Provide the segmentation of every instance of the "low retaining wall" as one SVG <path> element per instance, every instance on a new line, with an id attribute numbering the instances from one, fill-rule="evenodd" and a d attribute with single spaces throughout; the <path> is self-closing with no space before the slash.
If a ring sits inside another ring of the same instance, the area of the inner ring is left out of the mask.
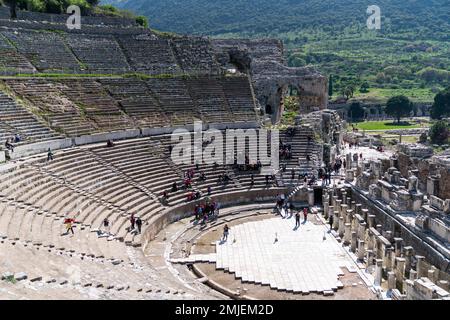
<path id="1" fill-rule="evenodd" d="M 194 129 L 194 125 L 186 125 L 188 126 L 157 128 L 149 128 L 133 129 L 85 135 L 73 138 L 67 138 L 38 142 L 15 147 L 14 152 L 7 150 L 4 152 L 0 150 L 0 164 L 2 161 L 2 152 L 7 157 L 12 160 L 47 152 L 48 148 L 52 150 L 56 150 L 68 148 L 75 146 L 105 142 L 105 143 L 109 140 L 115 141 L 160 135 L 173 133 L 177 129 L 183 129 L 192 132 Z M 242 129 L 257 128 L 257 122 L 248 122 L 246 123 L 235 123 L 213 124 L 203 124 L 203 131 L 210 129 L 208 128 L 225 129 Z"/>
<path id="2" fill-rule="evenodd" d="M 56 150 L 61 149 L 68 148 L 72 147 L 73 143 L 72 144 L 72 139 L 69 138 L 61 139 L 52 140 L 23 145 L 18 146 L 14 148 L 14 153 L 9 150 L 5 150 L 8 156 L 11 160 L 17 159 L 28 156 L 47 152 L 48 148 L 51 148 L 51 150 Z"/>
<path id="3" fill-rule="evenodd" d="M 81 145 L 94 143 L 105 142 L 109 140 L 120 140 L 136 138 L 140 136 L 140 129 L 133 129 L 131 130 L 116 131 L 105 133 L 101 133 L 89 135 L 82 136 L 74 138 L 74 145 Z"/>
<path id="4" fill-rule="evenodd" d="M 192 216 L 192 212 L 194 211 L 195 205 L 205 200 L 201 199 L 196 201 L 183 204 L 167 210 L 152 218 L 148 221 L 148 225 L 142 235 L 142 248 L 145 249 L 149 242 L 153 240 L 160 231 L 168 225 L 178 220 Z M 214 195 L 210 197 L 213 201 L 220 202 L 221 208 L 244 204 L 251 202 L 266 202 L 271 201 L 275 203 L 276 195 L 287 192 L 285 188 L 274 188 L 272 189 L 262 190 L 242 191 L 228 192 L 230 193 Z"/>

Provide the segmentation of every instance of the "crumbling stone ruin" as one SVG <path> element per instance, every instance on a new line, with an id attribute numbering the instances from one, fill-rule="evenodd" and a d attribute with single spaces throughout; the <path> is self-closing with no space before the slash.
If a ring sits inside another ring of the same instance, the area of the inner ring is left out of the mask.
<path id="1" fill-rule="evenodd" d="M 449 299 L 449 264 L 448 239 L 443 239 L 431 229 L 418 231 L 417 221 L 421 216 L 420 206 L 417 212 L 407 210 L 417 193 L 417 178 L 412 174 L 409 179 L 401 181 L 407 185 L 407 191 L 411 196 L 396 207 L 389 205 L 396 202 L 395 194 L 404 195 L 403 189 L 397 185 L 392 186 L 391 190 L 386 190 L 384 179 L 381 175 L 381 167 L 379 162 L 372 162 L 370 166 L 363 165 L 365 169 L 356 178 L 356 184 L 353 180 L 343 188 L 329 188 L 324 190 L 323 199 L 324 218 L 328 219 L 333 216 L 332 232 L 337 239 L 353 253 L 365 268 L 366 272 L 373 275 L 375 285 L 382 289 L 392 300 L 437 299 Z M 380 185 L 370 183 L 369 187 L 379 187 L 384 196 L 379 192 L 375 194 L 358 182 L 362 180 L 366 181 L 370 177 L 378 177 Z M 399 175 L 388 169 L 386 180 L 395 178 Z M 387 198 L 387 191 L 395 199 Z M 448 215 L 443 210 L 440 215 Z"/>
<path id="2" fill-rule="evenodd" d="M 290 86 L 298 89 L 300 100 L 300 108 L 308 112 L 326 109 L 328 101 L 328 85 L 327 78 L 311 68 L 295 68 L 287 67 L 285 62 L 282 42 L 278 40 L 214 40 L 213 45 L 216 50 L 219 62 L 224 66 L 237 68 L 241 72 L 251 75 L 255 88 L 255 93 L 263 110 L 271 119 L 273 123 L 278 122 L 283 111 L 281 102 L 287 91 Z"/>
<path id="3" fill-rule="evenodd" d="M 393 233 L 411 233 L 408 236 L 416 249 L 421 251 L 421 256 L 423 255 L 445 275 L 443 279 L 439 280 L 435 277 L 428 276 L 429 280 L 422 280 L 418 282 L 406 282 L 407 287 L 414 292 L 410 296 L 415 296 L 419 291 L 424 290 L 432 291 L 431 281 L 436 285 L 441 286 L 440 280 L 448 282 L 449 262 L 450 254 L 448 246 L 450 239 L 450 222 L 449 218 L 450 208 L 450 201 L 448 197 L 447 179 L 443 178 L 447 176 L 450 168 L 446 162 L 447 156 L 430 157 L 429 149 L 412 145 L 408 146 L 401 146 L 399 152 L 388 160 L 364 161 L 355 168 L 355 180 L 349 179 L 352 183 L 352 193 L 358 192 L 358 199 L 364 199 L 364 204 L 379 208 L 377 212 L 384 212 L 385 218 L 393 221 L 388 224 L 385 220 L 383 226 L 390 225 Z M 421 275 L 427 276 L 425 270 Z M 448 291 L 446 283 L 443 288 Z"/>

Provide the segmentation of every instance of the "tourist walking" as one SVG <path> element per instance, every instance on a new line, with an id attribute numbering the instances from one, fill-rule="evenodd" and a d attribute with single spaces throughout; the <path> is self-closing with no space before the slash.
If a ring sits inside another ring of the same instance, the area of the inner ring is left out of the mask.
<path id="1" fill-rule="evenodd" d="M 295 222 L 296 220 L 295 228 L 301 227 L 300 226 L 300 214 L 298 211 L 295 216 Z"/>
<path id="2" fill-rule="evenodd" d="M 68 236 L 69 232 L 69 231 L 73 234 L 74 234 L 73 225 L 73 224 L 75 221 L 75 220 L 70 218 L 66 218 L 64 222 L 64 223 L 66 227 L 66 233 Z"/>
<path id="3" fill-rule="evenodd" d="M 135 228 L 135 224 L 136 220 L 134 216 L 134 214 L 135 213 L 131 214 L 130 221 L 131 226 L 130 231 L 134 230 Z"/>
<path id="4" fill-rule="evenodd" d="M 333 214 L 330 214 L 329 220 L 330 230 L 331 232 L 333 224 L 334 220 L 334 218 Z"/>
<path id="5" fill-rule="evenodd" d="M 50 148 L 48 148 L 47 157 L 47 161 L 53 160 L 53 154 Z"/>
<path id="6" fill-rule="evenodd" d="M 103 221 L 103 225 L 105 232 L 108 232 L 109 234 L 109 222 L 108 218 L 105 218 Z"/>
<path id="7" fill-rule="evenodd" d="M 135 223 L 137 227 L 139 235 L 141 232 L 142 225 L 142 221 L 139 216 L 136 220 Z"/>
<path id="8" fill-rule="evenodd" d="M 14 152 L 14 146 L 11 142 L 10 144 L 9 138 L 5 141 L 5 145 L 6 149 L 11 150 L 11 152 Z"/>
<path id="9" fill-rule="evenodd" d="M 303 210 L 304 220 L 305 223 L 307 220 L 308 212 L 308 208 L 305 207 Z"/>
<path id="10" fill-rule="evenodd" d="M 215 209 L 214 207 L 215 213 L 216 214 L 214 215 L 219 216 L 220 204 L 221 203 L 217 202 L 215 204 Z"/>
<path id="11" fill-rule="evenodd" d="M 224 227 L 222 241 L 225 241 L 223 242 L 227 241 L 229 233 L 229 229 L 230 229 L 226 223 Z"/>

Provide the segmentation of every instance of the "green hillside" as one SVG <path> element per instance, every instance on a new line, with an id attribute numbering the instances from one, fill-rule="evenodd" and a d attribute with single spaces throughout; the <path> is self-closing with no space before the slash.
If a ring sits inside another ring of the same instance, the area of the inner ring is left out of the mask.
<path id="1" fill-rule="evenodd" d="M 335 94 L 339 94 L 349 85 L 355 87 L 355 95 L 371 100 L 382 100 L 399 90 L 410 92 L 411 97 L 417 101 L 428 101 L 440 89 L 450 83 L 450 0 L 414 0 L 396 1 L 380 0 L 375 3 L 381 8 L 382 21 L 381 30 L 368 30 L 366 23 L 368 16 L 366 9 L 372 2 L 357 0 L 322 1 L 316 0 L 174 0 L 106 0 L 101 3 L 110 3 L 146 15 L 149 19 L 152 28 L 182 33 L 220 37 L 275 37 L 283 40 L 287 49 L 287 58 L 291 66 L 314 65 L 325 74 L 333 74 Z M 370 92 L 359 93 L 359 87 L 366 81 Z M 377 95 L 368 93 L 377 91 Z"/>

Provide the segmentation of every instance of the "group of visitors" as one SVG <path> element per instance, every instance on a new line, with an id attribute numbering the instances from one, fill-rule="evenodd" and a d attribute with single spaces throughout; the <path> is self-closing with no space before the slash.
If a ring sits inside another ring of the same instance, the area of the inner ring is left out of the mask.
<path id="1" fill-rule="evenodd" d="M 136 230 L 140 235 L 142 228 L 143 221 L 139 218 L 141 217 L 135 217 L 135 215 L 133 212 L 130 217 L 130 227 L 129 231 L 132 232 Z M 109 222 L 108 220 L 108 224 L 109 226 Z M 137 231 L 136 229 L 137 227 Z"/>
<path id="2" fill-rule="evenodd" d="M 13 137 L 7 138 L 5 142 L 5 147 L 6 149 L 12 151 L 10 152 L 14 152 L 14 143 L 18 143 L 22 141 L 20 134 L 16 133 Z"/>
<path id="3" fill-rule="evenodd" d="M 286 144 L 281 141 L 280 142 L 279 151 L 279 155 L 281 159 L 292 159 L 292 148 L 291 144 Z"/>
<path id="4" fill-rule="evenodd" d="M 284 194 L 278 194 L 276 200 L 276 206 L 281 214 L 283 211 L 284 213 L 285 214 L 283 218 L 287 218 L 290 213 L 291 218 L 295 208 L 291 201 L 287 200 Z M 296 225 L 295 223 L 295 228 L 298 228 L 300 225 L 300 212 L 296 211 L 298 212 L 295 215 Z M 309 209 L 310 208 L 306 207 L 302 210 L 304 218 L 304 223 L 306 223 Z"/>
<path id="5" fill-rule="evenodd" d="M 235 166 L 238 170 L 239 171 L 258 171 L 261 169 L 262 165 L 261 161 L 259 160 L 250 162 L 250 160 L 248 154 L 246 154 L 245 157 L 245 163 L 243 164 L 237 164 L 237 159 L 236 162 Z"/>
<path id="6" fill-rule="evenodd" d="M 296 229 L 299 228 L 301 223 L 300 222 L 301 217 L 299 212 L 298 210 L 295 216 L 296 223 L 295 226 Z M 304 223 L 306 223 L 308 215 L 308 208 L 306 207 L 304 208 L 303 209 Z"/>
<path id="7" fill-rule="evenodd" d="M 219 213 L 219 210 L 220 206 L 218 202 L 208 200 L 204 203 L 197 204 L 194 209 L 195 220 L 197 221 L 201 221 L 202 225 L 209 221 L 213 220 L 218 217 Z"/>

